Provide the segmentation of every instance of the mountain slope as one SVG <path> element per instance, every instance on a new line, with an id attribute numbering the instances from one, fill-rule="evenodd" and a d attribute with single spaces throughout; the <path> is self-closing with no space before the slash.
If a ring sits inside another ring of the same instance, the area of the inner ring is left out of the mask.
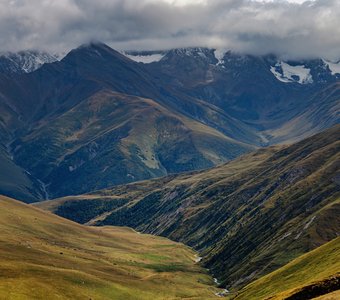
<path id="1" fill-rule="evenodd" d="M 340 295 L 339 287 L 340 275 L 340 239 L 339 237 L 322 246 L 299 257 L 283 267 L 248 285 L 240 291 L 234 299 L 271 299 L 275 300 L 282 299 L 287 299 L 291 300 L 298 299 L 313 299 L 318 296 L 328 294 L 336 290 L 338 290 L 329 296 L 337 299 Z"/>
<path id="2" fill-rule="evenodd" d="M 174 240 L 183 242 L 201 251 L 204 265 L 227 286 L 241 286 L 285 264 L 294 258 L 336 237 L 339 231 L 339 199 L 340 195 L 339 182 L 340 124 L 326 131 L 288 147 L 262 149 L 254 153 L 243 156 L 227 164 L 201 172 L 169 177 L 122 186 L 115 187 L 86 195 L 45 202 L 40 205 L 56 213 L 79 222 L 101 225 L 113 224 L 130 226 L 141 231 L 169 237 Z"/>
<path id="3" fill-rule="evenodd" d="M 163 299 L 167 298 L 176 299 L 188 298 L 193 299 L 209 299 L 216 298 L 213 293 L 219 290 L 209 285 L 212 281 L 199 266 L 194 264 L 194 252 L 183 245 L 175 243 L 165 239 L 147 235 L 140 235 L 127 228 L 93 228 L 80 225 L 42 211 L 9 198 L 0 196 L 0 203 L 0 273 L 1 277 L 0 286 L 0 299 L 126 299 Z"/>
<path id="4" fill-rule="evenodd" d="M 289 121 L 285 123 L 280 127 L 266 131 L 266 135 L 270 136 L 273 143 L 280 143 L 289 141 L 294 142 L 312 135 L 324 130 L 330 127 L 334 124 L 340 124 L 340 83 L 334 83 L 314 95 L 312 103 L 306 108 Z"/>
<path id="5" fill-rule="evenodd" d="M 194 121 L 182 115 L 171 112 L 152 100 L 105 90 L 98 92 L 47 124 L 43 124 L 19 141 L 17 140 L 11 147 L 21 145 L 15 153 L 15 157 L 18 164 L 30 169 L 33 174 L 37 174 L 41 180 L 49 184 L 48 188 L 50 193 L 56 196 L 82 193 L 116 184 L 120 184 L 148 178 L 159 177 L 171 173 L 211 167 L 236 157 L 241 154 L 250 151 L 253 147 L 228 138 L 219 132 L 203 124 Z M 51 145 L 45 151 L 46 145 Z"/>
<path id="6" fill-rule="evenodd" d="M 40 200 L 46 198 L 43 187 L 39 181 L 26 171 L 19 166 L 15 164 L 11 158 L 7 153 L 6 150 L 0 147 L 0 194 L 15 198 L 25 202 L 35 202 Z"/>

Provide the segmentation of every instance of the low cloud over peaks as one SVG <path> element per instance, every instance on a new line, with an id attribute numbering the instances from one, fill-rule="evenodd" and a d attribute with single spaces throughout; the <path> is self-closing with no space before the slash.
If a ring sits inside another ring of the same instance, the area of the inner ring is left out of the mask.
<path id="1" fill-rule="evenodd" d="M 204 46 L 231 50 L 253 54 L 264 54 L 271 53 L 290 58 L 322 57 L 333 60 L 340 59 L 340 0 L 291 1 L 279 0 L 275 1 L 235 0 L 184 1 L 158 0 L 26 0 L 2 0 L 0 4 L 0 39 L 1 51 L 14 51 L 26 49 L 43 49 L 54 52 L 65 51 L 92 40 L 99 40 L 115 48 L 124 50 L 161 49 L 195 46 Z"/>

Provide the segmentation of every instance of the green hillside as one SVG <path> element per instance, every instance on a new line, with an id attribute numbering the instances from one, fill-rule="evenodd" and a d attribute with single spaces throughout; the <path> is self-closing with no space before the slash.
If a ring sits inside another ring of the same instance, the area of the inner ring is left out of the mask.
<path id="1" fill-rule="evenodd" d="M 162 238 L 149 235 L 139 234 L 128 228 L 108 227 L 95 228 L 83 226 L 6 197 L 0 196 L 0 299 L 8 300 L 17 299 L 117 299 L 216 299 L 215 293 L 219 290 L 212 285 L 212 280 L 201 267 L 195 263 L 195 252 L 183 245 Z"/>
<path id="2" fill-rule="evenodd" d="M 100 225 L 116 225 L 132 227 L 140 231 L 161 235 L 194 247 L 204 256 L 202 262 L 226 287 L 240 287 L 284 265 L 293 259 L 335 238 L 340 230 L 340 200 L 339 177 L 340 145 L 340 125 L 291 146 L 262 149 L 243 156 L 227 164 L 204 171 L 119 186 L 85 195 L 44 202 L 40 206 L 77 222 Z"/>

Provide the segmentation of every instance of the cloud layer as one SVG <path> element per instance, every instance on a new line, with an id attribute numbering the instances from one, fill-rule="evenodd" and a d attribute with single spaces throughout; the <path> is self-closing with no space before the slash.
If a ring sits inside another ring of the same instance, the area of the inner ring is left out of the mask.
<path id="1" fill-rule="evenodd" d="M 262 1 L 246 0 L 229 0 L 189 1 L 185 2 L 166 0 L 20 0 L 1 0 L 0 5 L 0 51 L 14 51 L 26 49 L 42 49 L 54 52 L 65 51 L 87 42 L 95 40 L 104 42 L 115 48 L 125 50 L 164 49 L 193 46 L 203 46 L 227 49 L 254 54 L 262 54 L 273 53 L 291 58 L 322 57 L 333 60 L 340 58 L 340 0 L 319 0 L 294 3 L 283 0 Z"/>

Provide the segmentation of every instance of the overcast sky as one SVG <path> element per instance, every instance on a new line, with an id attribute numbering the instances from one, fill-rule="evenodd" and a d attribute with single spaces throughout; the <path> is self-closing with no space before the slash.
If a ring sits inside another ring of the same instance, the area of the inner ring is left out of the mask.
<path id="1" fill-rule="evenodd" d="M 340 58 L 340 0 L 295 1 L 277 0 L 258 1 L 254 0 L 93 0 L 0 0 L 0 51 L 13 51 L 27 49 L 42 49 L 54 52 L 65 51 L 93 40 L 104 42 L 117 49 L 124 50 L 159 49 L 194 46 L 204 46 L 256 54 L 273 53 L 290 58 L 320 56 L 334 60 Z"/>

